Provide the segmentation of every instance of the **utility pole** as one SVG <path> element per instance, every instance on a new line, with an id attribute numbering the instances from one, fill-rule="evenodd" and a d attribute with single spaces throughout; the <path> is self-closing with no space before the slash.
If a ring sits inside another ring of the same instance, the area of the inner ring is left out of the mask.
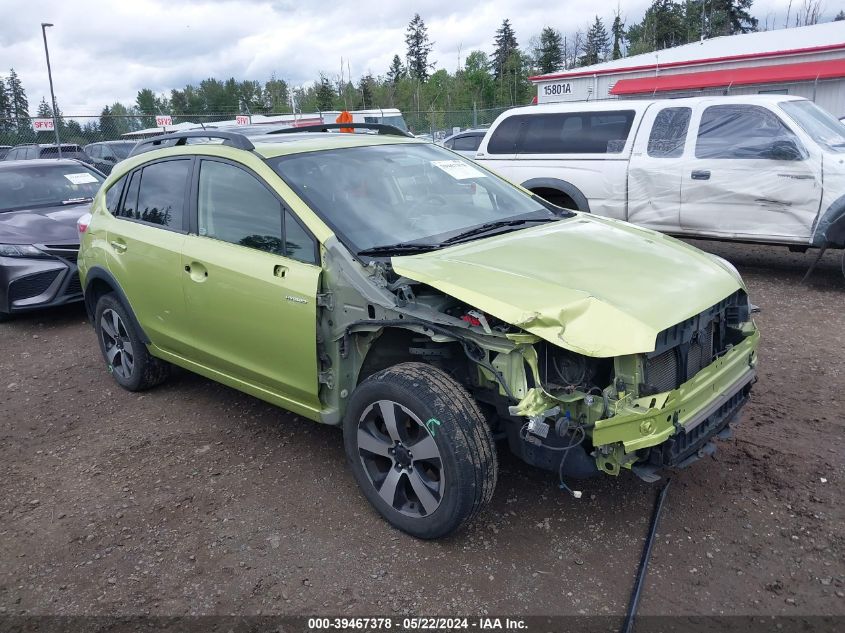
<path id="1" fill-rule="evenodd" d="M 45 53 L 47 63 L 48 75 L 51 96 L 54 130 L 57 146 L 58 156 L 60 160 L 62 158 L 61 147 L 61 143 L 59 133 L 59 128 L 57 114 L 57 105 L 54 92 L 49 54 L 46 36 L 46 28 L 54 26 L 52 23 L 41 23 L 42 33 L 44 43 Z"/>

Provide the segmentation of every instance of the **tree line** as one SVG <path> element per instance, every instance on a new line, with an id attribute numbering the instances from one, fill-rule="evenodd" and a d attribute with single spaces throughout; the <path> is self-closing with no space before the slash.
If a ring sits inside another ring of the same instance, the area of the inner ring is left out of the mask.
<path id="1" fill-rule="evenodd" d="M 265 81 L 209 78 L 159 95 L 149 88 L 139 90 L 134 104 L 127 105 L 117 102 L 103 107 L 99 117 L 84 119 L 84 125 L 71 118 L 60 121 L 63 139 L 115 138 L 128 131 L 155 126 L 156 114 L 171 114 L 179 120 L 203 116 L 203 122 L 231 118 L 236 114 L 303 112 L 395 106 L 405 113 L 428 113 L 429 122 L 436 127 L 438 112 L 510 107 L 530 102 L 534 92 L 529 76 L 560 71 L 695 42 L 703 38 L 752 32 L 761 28 L 759 20 L 751 14 L 753 0 L 653 0 L 641 20 L 629 23 L 619 10 L 604 18 L 598 15 L 590 23 L 566 32 L 550 24 L 521 46 L 510 20 L 505 18 L 492 36 L 492 54 L 476 49 L 457 59 L 456 69 L 451 72 L 431 56 L 434 45 L 422 16 L 414 14 L 405 31 L 405 51 L 395 53 L 388 68 L 376 75 L 369 71 L 353 81 L 348 62 L 341 61 L 339 74 L 321 72 L 313 83 L 295 86 L 274 75 Z M 25 90 L 13 69 L 5 79 L 0 78 L 0 136 L 14 132 L 20 137 L 34 137 L 29 123 L 29 105 Z M 792 14 L 792 4 L 783 26 L 800 26 L 820 21 L 821 0 L 802 0 L 803 4 Z M 52 116 L 52 106 L 43 98 L 37 108 L 38 116 Z M 842 10 L 834 19 L 845 19 Z"/>

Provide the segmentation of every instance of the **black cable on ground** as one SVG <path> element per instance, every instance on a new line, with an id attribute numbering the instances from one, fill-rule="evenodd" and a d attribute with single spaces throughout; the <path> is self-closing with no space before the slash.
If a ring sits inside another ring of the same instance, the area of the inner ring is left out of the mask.
<path id="1" fill-rule="evenodd" d="M 630 599 L 628 608 L 622 628 L 620 633 L 632 633 L 633 627 L 639 600 L 657 530 L 657 526 L 671 480 L 668 480 L 661 490 L 656 499 L 649 530 L 638 569 L 637 575 Z"/>

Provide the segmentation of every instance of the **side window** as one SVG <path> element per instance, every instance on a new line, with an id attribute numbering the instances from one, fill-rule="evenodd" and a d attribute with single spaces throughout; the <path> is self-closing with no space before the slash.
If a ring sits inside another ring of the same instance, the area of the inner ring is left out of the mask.
<path id="1" fill-rule="evenodd" d="M 265 186 L 249 173 L 232 165 L 215 161 L 203 160 L 200 168 L 198 199 L 198 234 L 284 256 L 282 236 L 282 213 L 281 203 Z"/>
<path id="2" fill-rule="evenodd" d="M 454 139 L 453 149 L 463 151 L 477 151 L 483 136 L 471 135 L 467 136 L 464 136 Z"/>
<path id="3" fill-rule="evenodd" d="M 522 121 L 525 117 L 512 116 L 507 118 L 498 125 L 493 132 L 487 147 L 487 154 L 512 154 L 516 152 L 516 144 L 521 128 Z"/>
<path id="4" fill-rule="evenodd" d="M 141 177 L 141 170 L 137 170 L 132 173 L 126 195 L 122 206 L 117 216 L 132 219 L 136 219 L 137 204 L 139 188 Z"/>
<path id="5" fill-rule="evenodd" d="M 182 159 L 153 163 L 133 172 L 122 207 L 118 215 L 125 218 L 138 220 L 176 230 L 183 230 L 185 191 L 190 173 L 191 159 Z"/>
<path id="6" fill-rule="evenodd" d="M 106 191 L 105 198 L 106 206 L 109 212 L 113 215 L 117 215 L 121 196 L 127 177 L 123 176 Z M 136 189 L 136 197 L 137 195 L 137 187 Z"/>
<path id="7" fill-rule="evenodd" d="M 35 147 L 30 147 L 32 148 L 28 148 L 26 154 L 25 158 L 28 159 L 37 159 L 39 156 L 39 148 Z"/>
<path id="8" fill-rule="evenodd" d="M 455 141 L 450 139 L 450 140 L 444 142 L 444 147 L 446 147 L 448 149 L 453 149 L 454 142 Z"/>
<path id="9" fill-rule="evenodd" d="M 518 142 L 517 152 L 528 154 L 596 154 L 621 153 L 624 148 L 636 113 L 632 109 L 622 111 L 555 113 L 528 115 L 513 118 L 524 118 L 527 126 L 525 134 Z"/>
<path id="10" fill-rule="evenodd" d="M 18 158 L 19 150 L 15 149 L 12 149 L 7 155 L 5 159 L 6 160 L 17 160 Z"/>
<path id="11" fill-rule="evenodd" d="M 691 108 L 685 107 L 671 107 L 662 109 L 656 116 L 649 136 L 647 152 L 649 156 L 660 158 L 670 158 L 682 156 L 691 117 Z"/>
<path id="12" fill-rule="evenodd" d="M 286 255 L 291 258 L 300 261 L 311 264 L 317 264 L 316 253 L 316 243 L 290 211 L 286 210 L 284 215 L 285 243 Z"/>
<path id="13" fill-rule="evenodd" d="M 721 159 L 788 159 L 795 160 L 806 156 L 806 151 L 800 141 L 774 113 L 767 109 L 757 105 L 729 104 L 708 107 L 703 112 L 698 132 L 695 152 L 696 158 Z"/>
<path id="14" fill-rule="evenodd" d="M 101 157 L 101 153 L 100 146 L 92 145 L 86 148 L 85 150 L 89 157 L 96 159 L 98 159 Z"/>

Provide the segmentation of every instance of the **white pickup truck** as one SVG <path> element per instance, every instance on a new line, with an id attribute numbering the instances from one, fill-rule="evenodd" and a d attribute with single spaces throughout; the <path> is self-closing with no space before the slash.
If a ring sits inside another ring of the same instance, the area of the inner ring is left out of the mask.
<path id="1" fill-rule="evenodd" d="M 527 106 L 506 111 L 492 125 L 479 147 L 476 161 L 557 204 L 622 220 L 677 235 L 788 245 L 800 251 L 810 247 L 845 247 L 845 126 L 807 99 L 778 95 L 703 97 L 668 100 L 624 100 Z"/>

